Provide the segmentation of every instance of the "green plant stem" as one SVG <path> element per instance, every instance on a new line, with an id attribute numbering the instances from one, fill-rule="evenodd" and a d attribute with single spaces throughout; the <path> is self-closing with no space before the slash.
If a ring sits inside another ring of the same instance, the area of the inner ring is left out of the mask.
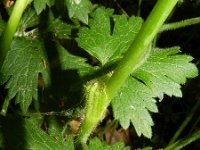
<path id="1" fill-rule="evenodd" d="M 112 120 L 112 121 L 107 123 L 105 127 L 102 131 L 100 135 L 101 137 L 102 135 L 103 137 L 104 133 L 105 135 L 108 130 L 109 129 L 114 125 L 116 124 L 116 120 Z"/>
<path id="2" fill-rule="evenodd" d="M 105 89 L 105 85 L 104 81 L 107 80 L 108 76 L 107 76 L 100 77 L 102 78 L 92 80 L 85 85 L 85 94 L 86 102 L 85 107 L 86 111 L 85 114 L 84 119 L 79 128 L 77 134 L 77 139 L 76 137 L 77 142 L 76 147 L 78 149 L 85 149 L 84 146 L 86 145 L 88 138 L 99 122 L 100 121 L 104 118 L 105 114 L 104 112 L 109 104 L 110 101 L 107 98 L 106 92 Z"/>
<path id="3" fill-rule="evenodd" d="M 16 30 L 18 26 L 19 22 L 24 11 L 29 2 L 29 0 L 17 0 L 15 3 L 13 10 L 10 17 L 8 21 L 0 42 L 0 69 L 1 69 L 3 62 L 6 56 L 11 44 L 13 38 Z M 4 115 L 6 114 L 10 101 L 8 98 L 6 98 L 2 107 L 1 114 Z"/>
<path id="4" fill-rule="evenodd" d="M 180 135 L 187 125 L 191 120 L 195 113 L 198 109 L 200 105 L 200 101 L 198 99 L 195 105 L 194 105 L 192 109 L 183 122 L 179 128 L 171 139 L 168 145 L 170 145 L 175 142 Z"/>
<path id="5" fill-rule="evenodd" d="M 170 145 L 163 149 L 166 150 L 180 150 L 184 147 L 197 140 L 200 139 L 200 130 L 199 130 L 195 132 L 189 136 L 174 143 Z"/>
<path id="6" fill-rule="evenodd" d="M 118 122 L 114 122 L 114 125 L 111 132 L 108 142 L 108 144 L 111 144 L 113 137 L 114 134 L 118 126 Z"/>
<path id="7" fill-rule="evenodd" d="M 132 44 L 112 75 L 108 80 L 98 80 L 94 82 L 90 80 L 90 83 L 86 85 L 86 110 L 85 117 L 78 131 L 77 136 L 77 149 L 84 149 L 89 136 L 99 122 L 103 119 L 104 115 L 103 115 L 107 107 L 112 99 L 118 91 L 125 81 L 128 76 L 136 69 L 145 62 L 149 54 L 151 49 L 147 47 L 149 47 L 154 37 L 158 32 L 160 28 L 172 10 L 175 6 L 178 0 L 158 0 L 154 8 L 151 12 L 149 16 L 143 25 L 135 40 Z"/>
<path id="8" fill-rule="evenodd" d="M 11 14 L 6 26 L 6 27 L 3 34 L 1 38 L 0 45 L 0 69 L 2 65 L 6 55 L 8 51 L 11 44 L 12 40 L 17 28 L 22 15 L 30 0 L 17 0 L 15 3 L 14 7 Z"/>
<path id="9" fill-rule="evenodd" d="M 166 24 L 164 24 L 161 28 L 159 32 L 170 31 L 168 30 L 173 30 L 181 28 L 192 25 L 197 24 L 199 24 L 200 22 L 200 17 L 195 17 L 197 18 L 192 18 L 177 22 Z"/>
<path id="10" fill-rule="evenodd" d="M 141 29 L 130 47 L 124 57 L 119 64 L 115 70 L 109 81 L 106 84 L 106 91 L 109 99 L 111 100 L 115 95 L 123 84 L 128 76 L 141 65 L 143 64 L 148 56 L 149 50 L 148 48 L 150 44 L 155 36 L 159 31 L 164 22 L 167 18 L 170 13 L 175 6 L 178 1 L 179 0 L 158 0 L 155 6 L 151 12 L 147 19 L 144 23 Z"/>
<path id="11" fill-rule="evenodd" d="M 11 100 L 12 99 L 5 98 L 1 111 L 1 113 L 0 114 L 4 116 L 5 116 L 10 102 Z"/>
<path id="12" fill-rule="evenodd" d="M 138 0 L 138 5 L 137 16 L 141 16 L 141 8 L 142 0 Z"/>

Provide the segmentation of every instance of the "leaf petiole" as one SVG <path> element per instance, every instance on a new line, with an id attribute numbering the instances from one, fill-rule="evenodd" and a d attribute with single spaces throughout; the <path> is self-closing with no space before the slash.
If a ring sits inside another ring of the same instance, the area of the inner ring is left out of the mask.
<path id="1" fill-rule="evenodd" d="M 200 17 L 194 17 L 196 18 L 192 18 L 177 22 L 165 24 L 162 26 L 159 32 L 163 32 L 171 30 L 173 30 L 181 28 L 192 25 L 199 24 L 200 22 Z"/>

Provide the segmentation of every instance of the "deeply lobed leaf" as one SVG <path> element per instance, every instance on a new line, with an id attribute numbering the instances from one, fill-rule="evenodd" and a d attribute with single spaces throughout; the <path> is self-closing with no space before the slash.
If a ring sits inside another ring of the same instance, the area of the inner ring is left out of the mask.
<path id="1" fill-rule="evenodd" d="M 154 95 L 151 90 L 142 83 L 134 78 L 130 77 L 129 77 L 117 96 L 112 100 L 112 103 L 113 111 L 115 119 L 118 119 L 123 128 L 127 129 L 129 126 L 131 121 L 134 126 L 136 131 L 139 136 L 142 134 L 150 138 L 152 135 L 151 126 L 153 126 L 153 122 L 151 116 L 148 111 L 148 110 L 152 112 L 158 112 L 155 99 L 152 98 L 156 96 Z"/>
<path id="2" fill-rule="evenodd" d="M 131 122 L 134 126 L 138 135 L 144 134 L 143 135 L 149 138 L 152 136 L 151 126 L 153 126 L 153 122 L 149 112 L 158 112 L 155 97 L 162 99 L 164 95 L 181 97 L 182 95 L 180 84 L 184 84 L 187 78 L 192 78 L 198 75 L 198 71 L 195 65 L 190 62 L 194 59 L 190 56 L 181 54 L 178 47 L 173 48 L 165 49 L 154 49 L 146 62 L 135 71 L 132 74 L 128 79 L 117 96 L 112 101 L 112 105 L 115 119 L 118 119 L 123 128 L 128 128 Z M 114 11 L 110 9 L 98 8 L 92 15 L 92 17 L 89 21 L 89 27 L 87 27 L 80 29 L 77 40 L 79 46 L 85 50 L 91 55 L 99 60 L 102 65 L 111 63 L 113 61 L 120 59 L 127 50 L 134 39 L 140 28 L 142 23 L 142 19 L 137 17 L 132 17 L 128 19 L 124 15 L 112 17 Z M 110 19 L 113 19 L 114 23 L 112 27 Z"/>
<path id="3" fill-rule="evenodd" d="M 181 97 L 182 95 L 180 84 L 184 84 L 185 83 L 187 78 L 193 78 L 197 76 L 198 75 L 198 71 L 195 65 L 191 63 L 190 63 L 193 59 L 192 57 L 188 55 L 180 54 L 180 48 L 178 47 L 171 47 L 173 48 L 163 49 L 158 49 L 152 50 L 152 53 L 149 58 L 144 65 L 143 65 L 132 74 L 137 79 L 141 80 L 161 99 L 163 98 L 163 94 L 167 94 L 169 96 L 174 96 Z"/>
<path id="4" fill-rule="evenodd" d="M 132 17 L 127 20 L 126 16 L 122 15 L 123 16 L 117 16 L 114 18 L 114 22 L 113 33 L 111 30 L 111 24 L 110 20 L 113 12 L 113 10 L 109 9 L 99 8 L 94 12 L 93 17 L 89 22 L 89 28 L 85 27 L 80 30 L 78 36 L 77 41 L 80 47 L 87 51 L 92 56 L 97 58 L 101 63 L 103 65 L 110 61 L 115 60 L 121 58 L 123 53 L 128 49 L 131 43 L 134 39 L 140 28 L 142 23 L 142 19 L 138 17 Z"/>
<path id="5" fill-rule="evenodd" d="M 21 108 L 25 113 L 32 101 L 32 97 L 37 100 L 37 87 L 38 73 L 43 72 L 47 69 L 45 67 L 42 63 L 46 61 L 46 59 L 43 52 L 44 49 L 41 44 L 38 40 L 34 40 L 22 38 L 17 38 L 11 43 L 11 48 L 8 53 L 1 70 L 0 83 L 1 84 L 7 83 L 6 84 L 6 88 L 9 89 L 8 92 L 7 99 L 12 99 L 16 94 L 16 103 L 20 103 Z"/>
<path id="6" fill-rule="evenodd" d="M 119 120 L 123 128 L 128 128 L 131 121 L 134 126 L 136 131 L 139 136 L 142 134 L 150 139 L 152 135 L 151 126 L 153 126 L 153 122 L 150 115 L 148 111 L 157 112 L 156 102 L 154 98 L 158 96 L 161 100 L 164 95 L 181 97 L 182 95 L 181 88 L 180 84 L 184 84 L 186 82 L 186 78 L 192 78 L 198 76 L 198 71 L 195 65 L 190 62 L 193 58 L 191 56 L 180 54 L 180 51 L 178 47 L 175 47 L 167 49 L 154 49 L 151 54 L 147 61 L 140 67 L 135 71 L 132 74 L 127 80 L 127 81 L 117 96 L 113 99 L 112 103 L 114 115 L 115 118 Z"/>
<path id="7" fill-rule="evenodd" d="M 6 83 L 6 87 L 8 91 L 7 99 L 13 99 L 16 95 L 16 103 L 19 103 L 22 111 L 26 112 L 31 103 L 33 97 L 36 101 L 38 98 L 38 74 L 41 73 L 43 77 L 45 86 L 46 87 L 51 84 L 50 75 L 50 67 L 61 68 L 61 73 L 68 70 L 77 70 L 77 71 L 81 77 L 91 72 L 92 68 L 90 65 L 86 64 L 86 60 L 77 56 L 72 55 L 65 50 L 62 46 L 56 45 L 53 51 L 57 51 L 58 57 L 54 60 L 49 60 L 51 62 L 48 62 L 48 57 L 47 57 L 45 52 L 45 48 L 41 41 L 24 38 L 16 38 L 12 43 L 11 48 L 8 53 L 1 70 L 0 85 Z M 54 65 L 49 67 L 49 64 Z M 64 76 L 62 74 L 58 74 L 61 76 Z"/>

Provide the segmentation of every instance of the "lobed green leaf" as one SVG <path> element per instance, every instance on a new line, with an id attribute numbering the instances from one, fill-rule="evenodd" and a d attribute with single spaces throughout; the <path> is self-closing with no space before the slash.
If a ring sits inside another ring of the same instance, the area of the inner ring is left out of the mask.
<path id="1" fill-rule="evenodd" d="M 68 14 L 70 18 L 76 18 L 83 22 L 83 23 L 88 24 L 88 15 L 91 9 L 92 5 L 90 1 L 91 0 L 64 0 L 66 1 L 66 5 L 68 10 Z"/>
<path id="2" fill-rule="evenodd" d="M 89 21 L 89 25 L 88 29 L 87 27 L 80 29 L 77 40 L 79 46 L 88 52 L 92 56 L 97 58 L 101 63 L 103 65 L 111 61 L 121 58 L 123 53 L 128 49 L 131 43 L 134 39 L 140 28 L 142 23 L 142 19 L 138 17 L 132 17 L 128 19 L 124 15 L 120 16 L 117 16 L 113 18 L 114 23 L 113 32 L 111 29 L 111 23 L 110 21 L 113 11 L 114 10 L 110 9 L 98 8 L 94 13 L 92 16 L 93 18 Z"/>
<path id="3" fill-rule="evenodd" d="M 129 127 L 131 121 L 138 135 L 141 136 L 141 134 L 149 138 L 152 136 L 152 131 L 150 127 L 154 125 L 150 114 L 148 111 L 154 112 L 158 112 L 158 110 L 156 104 L 156 100 L 152 97 L 155 97 L 151 90 L 142 83 L 134 78 L 130 77 L 129 77 L 117 96 L 112 100 L 112 104 L 114 116 L 115 119 L 118 119 L 123 128 L 126 129 Z"/>
<path id="4" fill-rule="evenodd" d="M 8 92 L 7 98 L 10 99 L 14 98 L 16 95 L 16 103 L 19 103 L 21 108 L 23 112 L 26 112 L 28 108 L 32 101 L 32 97 L 37 100 L 37 88 L 38 74 L 44 72 L 46 69 L 43 63 L 46 61 L 45 55 L 44 55 L 43 51 L 44 49 L 42 44 L 38 40 L 34 40 L 23 38 L 15 38 L 11 45 L 11 49 L 8 52 L 7 56 L 2 67 L 1 72 L 0 80 L 0 84 L 2 84 L 6 83 L 6 88 L 9 89 Z"/>
<path id="5" fill-rule="evenodd" d="M 150 115 L 148 111 L 153 112 L 157 112 L 156 102 L 155 97 L 162 99 L 164 95 L 181 97 L 182 95 L 181 88 L 180 84 L 184 84 L 187 78 L 193 78 L 198 75 L 198 71 L 195 65 L 190 62 L 194 59 L 188 55 L 180 54 L 179 47 L 172 47 L 174 48 L 162 49 L 153 49 L 150 56 L 144 64 L 131 74 L 131 75 L 127 80 L 125 84 L 121 89 L 118 95 L 113 99 L 112 104 L 114 115 L 115 118 L 119 120 L 123 128 L 128 128 L 131 121 L 134 126 L 136 131 L 139 136 L 142 134 L 150 139 L 152 135 L 151 126 L 153 126 L 153 122 Z"/>
<path id="6" fill-rule="evenodd" d="M 178 47 L 171 47 L 173 48 L 163 49 L 156 49 L 152 50 L 152 53 L 149 58 L 144 65 L 143 65 L 132 74 L 136 79 L 142 80 L 161 100 L 166 93 L 169 96 L 174 96 L 181 97 L 182 95 L 181 88 L 180 84 L 184 84 L 185 83 L 187 78 L 193 78 L 197 76 L 198 75 L 198 71 L 195 65 L 190 62 L 194 59 L 190 55 L 180 54 L 180 48 Z"/>
<path id="7" fill-rule="evenodd" d="M 13 99 L 16 95 L 16 103 L 20 105 L 22 112 L 26 112 L 32 101 L 32 98 L 37 101 L 38 97 L 38 74 L 41 73 L 43 77 L 44 82 L 44 86 L 47 87 L 51 84 L 50 75 L 50 69 L 55 68 L 61 68 L 60 74 L 68 70 L 77 70 L 77 71 L 81 77 L 89 73 L 93 70 L 91 66 L 87 64 L 85 59 L 81 58 L 82 57 L 75 56 L 66 51 L 63 47 L 55 44 L 55 49 L 51 49 L 58 54 L 57 58 L 53 60 L 48 60 L 48 57 L 46 55 L 45 48 L 42 41 L 24 38 L 21 38 L 16 38 L 12 43 L 11 48 L 8 53 L 1 70 L 0 80 L 0 84 L 5 84 L 6 89 L 8 89 L 7 99 Z M 60 77 L 64 75 L 59 74 Z M 68 84 L 64 86 L 69 86 Z"/>

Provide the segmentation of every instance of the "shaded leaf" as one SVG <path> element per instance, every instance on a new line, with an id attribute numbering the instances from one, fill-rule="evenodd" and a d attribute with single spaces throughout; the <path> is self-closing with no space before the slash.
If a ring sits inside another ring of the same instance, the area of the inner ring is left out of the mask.
<path id="1" fill-rule="evenodd" d="M 23 112 L 26 112 L 28 108 L 32 101 L 32 97 L 37 100 L 37 89 L 38 73 L 42 73 L 46 71 L 46 69 L 43 63 L 46 59 L 44 54 L 43 51 L 44 49 L 42 44 L 37 40 L 32 40 L 24 38 L 17 38 L 11 43 L 11 48 L 8 52 L 8 53 L 1 70 L 0 83 L 1 84 L 7 83 L 6 84 L 6 88 L 9 89 L 8 92 L 7 98 L 10 99 L 14 98 L 16 95 L 16 103 L 19 103 L 21 108 Z"/>
<path id="2" fill-rule="evenodd" d="M 34 10 L 35 9 L 33 9 L 29 7 L 26 11 L 26 13 L 24 13 L 20 21 L 19 25 L 15 34 L 15 36 L 27 36 L 31 37 L 32 35 L 32 37 L 36 34 L 34 34 L 36 30 L 37 29 L 33 27 L 36 27 L 39 23 L 39 18 Z"/>
<path id="3" fill-rule="evenodd" d="M 1 16 L 0 17 L 0 35 L 1 35 L 5 28 L 5 24 L 6 25 Z"/>
<path id="4" fill-rule="evenodd" d="M 0 130 L 2 134 L 0 140 L 2 143 L 1 147 L 8 149 L 21 149 L 48 150 L 52 150 L 59 149 L 59 150 L 63 149 L 74 150 L 74 148 L 72 136 L 68 136 L 67 140 L 63 137 L 59 139 L 56 139 L 52 137 L 43 131 L 40 127 L 36 126 L 33 122 L 28 119 L 24 119 L 21 117 L 16 116 L 13 118 L 9 117 L 5 118 L 1 117 L 0 120 Z M 9 144 L 9 140 L 10 142 L 12 139 L 13 144 Z"/>
<path id="5" fill-rule="evenodd" d="M 50 24 L 48 28 L 49 31 L 53 33 L 52 34 L 57 38 L 62 39 L 68 39 L 70 38 L 72 26 L 68 24 L 57 18 L 58 19 L 53 20 Z"/>
<path id="6" fill-rule="evenodd" d="M 33 5 L 34 3 L 34 7 L 35 9 L 37 14 L 40 14 L 46 7 L 47 4 L 49 7 L 53 5 L 55 1 L 56 0 L 34 0 Z"/>
<path id="7" fill-rule="evenodd" d="M 37 100 L 38 98 L 38 74 L 41 73 L 43 77 L 45 86 L 46 87 L 51 84 L 50 80 L 49 63 L 47 57 L 45 53 L 45 48 L 41 41 L 24 38 L 16 38 L 12 43 L 11 48 L 8 53 L 1 70 L 0 83 L 1 84 L 7 83 L 6 84 L 5 88 L 9 90 L 8 91 L 7 99 L 13 99 L 16 95 L 16 103 L 19 103 L 22 111 L 26 112 L 31 103 L 33 98 Z M 77 70 L 81 77 L 87 74 L 91 72 L 91 65 L 86 64 L 86 60 L 80 57 L 69 54 L 62 46 L 57 45 L 55 51 L 56 49 L 59 57 L 55 60 L 50 60 L 53 67 L 61 67 L 62 70 Z"/>
<path id="8" fill-rule="evenodd" d="M 76 18 L 83 22 L 83 23 L 87 24 L 88 22 L 88 15 L 91 9 L 92 5 L 90 1 L 91 0 L 66 0 L 66 4 L 68 9 L 68 14 L 70 18 Z"/>

